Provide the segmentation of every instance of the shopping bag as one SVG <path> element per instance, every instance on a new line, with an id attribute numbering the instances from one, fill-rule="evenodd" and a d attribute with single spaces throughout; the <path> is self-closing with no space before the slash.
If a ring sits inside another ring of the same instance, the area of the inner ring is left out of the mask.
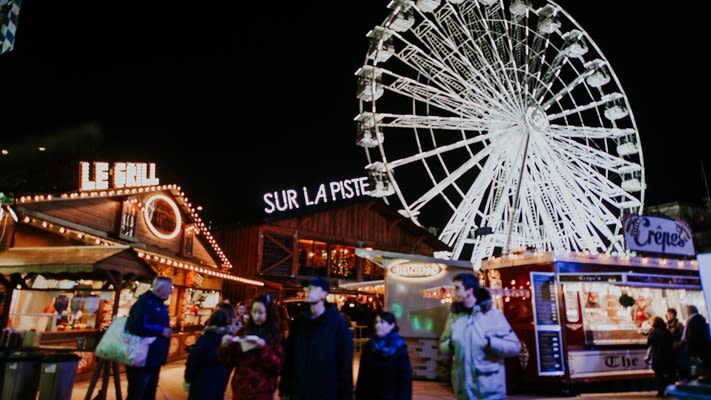
<path id="1" fill-rule="evenodd" d="M 96 357 L 115 361 L 130 366 L 137 367 L 141 367 L 145 366 L 146 360 L 150 345 L 155 341 L 156 337 L 143 337 L 134 335 L 125 331 L 125 326 L 127 317 L 117 317 L 112 322 L 100 340 L 95 350 Z"/>

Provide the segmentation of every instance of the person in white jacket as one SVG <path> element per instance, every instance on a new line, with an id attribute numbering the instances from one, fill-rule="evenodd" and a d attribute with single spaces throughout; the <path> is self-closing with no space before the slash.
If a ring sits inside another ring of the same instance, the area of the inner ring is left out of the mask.
<path id="1" fill-rule="evenodd" d="M 455 276 L 453 280 L 456 302 L 452 305 L 439 345 L 440 351 L 452 357 L 452 367 L 451 374 L 453 390 L 458 400 L 488 399 L 486 400 L 505 399 L 507 395 L 504 358 L 518 355 L 521 350 L 521 344 L 502 312 L 491 305 L 491 297 L 486 289 L 480 288 L 478 280 L 473 273 L 462 273 Z"/>

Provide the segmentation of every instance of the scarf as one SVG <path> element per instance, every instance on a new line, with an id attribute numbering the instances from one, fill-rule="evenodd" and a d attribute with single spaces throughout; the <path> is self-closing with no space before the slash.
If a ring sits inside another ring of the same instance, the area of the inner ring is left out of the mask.
<path id="1" fill-rule="evenodd" d="M 383 337 L 374 336 L 371 340 L 372 345 L 375 352 L 380 354 L 385 357 L 389 357 L 393 355 L 399 347 L 405 344 L 404 339 L 400 336 L 398 332 L 392 331 Z"/>

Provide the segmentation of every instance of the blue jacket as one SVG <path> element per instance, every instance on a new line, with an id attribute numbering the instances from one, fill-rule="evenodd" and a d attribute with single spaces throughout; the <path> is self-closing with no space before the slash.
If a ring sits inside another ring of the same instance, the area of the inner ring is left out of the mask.
<path id="1" fill-rule="evenodd" d="M 166 364 L 170 343 L 170 339 L 163 336 L 163 329 L 169 326 L 169 313 L 167 307 L 159 297 L 149 290 L 140 296 L 130 309 L 125 328 L 129 333 L 144 337 L 156 337 L 156 339 L 150 346 L 146 362 L 145 368 L 156 368 Z"/>
<path id="2" fill-rule="evenodd" d="M 328 304 L 324 313 L 312 319 L 309 310 L 296 315 L 287 338 L 285 363 L 279 386 L 279 395 L 288 396 L 293 400 L 353 400 L 353 376 L 352 372 L 353 356 L 353 340 L 348 323 L 334 306 Z"/>

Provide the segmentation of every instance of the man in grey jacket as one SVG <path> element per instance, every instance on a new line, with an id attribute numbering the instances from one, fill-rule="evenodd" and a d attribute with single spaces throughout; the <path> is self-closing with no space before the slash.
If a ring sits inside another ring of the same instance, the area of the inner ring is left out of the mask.
<path id="1" fill-rule="evenodd" d="M 453 280 L 456 300 L 448 316 L 445 328 L 440 338 L 440 351 L 452 357 L 452 384 L 457 400 L 485 399 L 490 400 L 507 398 L 504 358 L 519 355 L 521 348 L 521 344 L 502 312 L 490 304 L 488 292 L 480 287 L 477 278 L 471 273 L 462 273 L 455 276 Z"/>

